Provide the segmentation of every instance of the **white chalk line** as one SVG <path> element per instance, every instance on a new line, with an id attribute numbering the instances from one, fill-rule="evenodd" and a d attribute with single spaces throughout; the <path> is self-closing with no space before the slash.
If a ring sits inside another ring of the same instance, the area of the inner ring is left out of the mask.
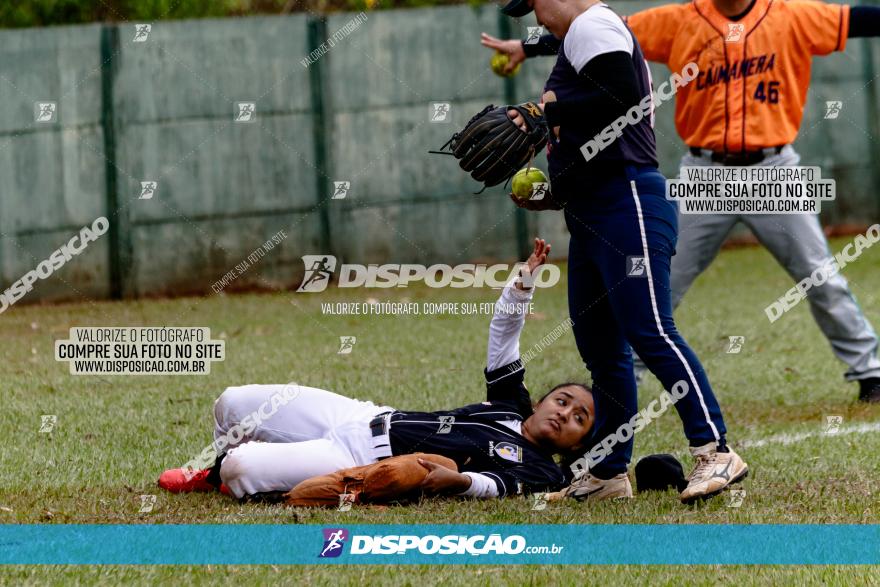
<path id="1" fill-rule="evenodd" d="M 880 432 L 880 422 L 870 422 L 856 425 L 842 426 L 834 432 L 823 430 L 798 433 L 783 433 L 756 440 L 746 440 L 733 444 L 738 448 L 757 448 L 775 444 L 788 445 L 798 443 L 815 437 L 832 438 L 854 434 L 863 434 Z"/>

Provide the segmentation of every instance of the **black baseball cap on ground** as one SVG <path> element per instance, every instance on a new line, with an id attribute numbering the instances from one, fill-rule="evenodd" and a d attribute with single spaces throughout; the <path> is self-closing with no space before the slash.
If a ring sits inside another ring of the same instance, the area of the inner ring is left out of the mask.
<path id="1" fill-rule="evenodd" d="M 679 491 L 683 491 L 687 484 L 682 465 L 672 454 L 653 454 L 639 460 L 635 467 L 635 474 L 637 490 L 639 492 L 654 490 L 664 491 L 670 487 L 674 487 Z"/>
<path id="2" fill-rule="evenodd" d="M 522 17 L 533 11 L 533 7 L 529 6 L 529 0 L 510 0 L 506 5 L 501 8 L 501 12 L 507 16 L 516 17 Z"/>

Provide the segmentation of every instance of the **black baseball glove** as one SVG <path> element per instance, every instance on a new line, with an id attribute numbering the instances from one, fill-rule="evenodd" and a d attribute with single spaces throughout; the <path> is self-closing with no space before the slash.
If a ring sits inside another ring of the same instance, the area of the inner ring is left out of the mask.
<path id="1" fill-rule="evenodd" d="M 460 132 L 455 133 L 440 150 L 432 153 L 450 154 L 458 158 L 460 167 L 467 172 L 476 180 L 484 183 L 484 188 L 497 185 L 509 179 L 545 146 L 548 136 L 548 128 L 542 112 L 535 103 L 529 102 L 517 105 L 497 107 L 490 105 L 474 116 Z M 519 111 L 525 121 L 526 131 L 517 126 L 507 114 L 510 109 Z"/>

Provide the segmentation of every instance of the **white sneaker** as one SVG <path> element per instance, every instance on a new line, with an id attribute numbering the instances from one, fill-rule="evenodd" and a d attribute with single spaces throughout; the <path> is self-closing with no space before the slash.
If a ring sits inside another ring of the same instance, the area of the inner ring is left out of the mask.
<path id="1" fill-rule="evenodd" d="M 748 466 L 738 454 L 728 448 L 729 452 L 717 452 L 717 443 L 712 442 L 700 447 L 691 447 L 690 451 L 696 461 L 695 467 L 688 478 L 688 485 L 680 495 L 682 503 L 689 504 L 701 499 L 707 499 L 720 493 L 730 485 L 744 479 L 748 474 Z"/>
<path id="2" fill-rule="evenodd" d="M 606 480 L 600 479 L 586 472 L 584 475 L 576 479 L 566 488 L 558 492 L 548 494 L 548 501 L 560 500 L 568 496 L 578 501 L 609 499 L 625 499 L 633 497 L 632 487 L 626 472 Z"/>

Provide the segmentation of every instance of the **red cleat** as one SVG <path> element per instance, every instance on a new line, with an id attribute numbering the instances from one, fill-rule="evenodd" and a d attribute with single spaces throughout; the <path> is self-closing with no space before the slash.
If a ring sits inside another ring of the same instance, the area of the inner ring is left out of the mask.
<path id="1" fill-rule="evenodd" d="M 160 476 L 158 482 L 158 486 L 172 493 L 197 492 L 210 492 L 218 489 L 206 480 L 211 470 L 207 469 L 193 472 L 183 468 L 165 470 Z"/>

